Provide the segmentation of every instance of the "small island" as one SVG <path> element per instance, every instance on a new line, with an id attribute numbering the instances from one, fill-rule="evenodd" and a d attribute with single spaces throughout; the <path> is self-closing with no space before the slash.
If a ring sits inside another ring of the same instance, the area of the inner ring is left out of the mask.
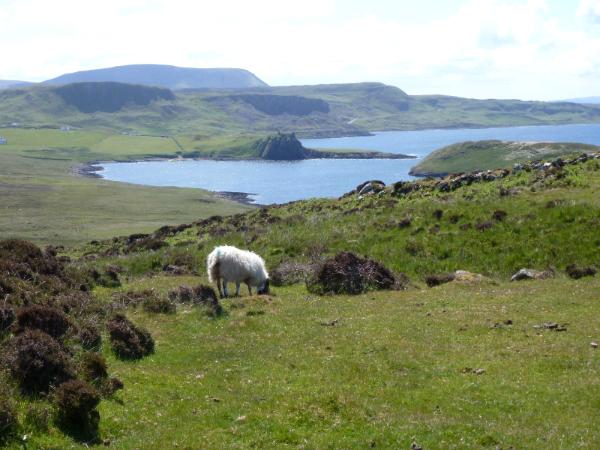
<path id="1" fill-rule="evenodd" d="M 256 141 L 251 144 L 252 151 L 251 154 L 256 158 L 260 159 L 278 161 L 289 161 L 309 159 L 319 159 L 323 158 L 332 159 L 413 159 L 417 157 L 410 155 L 374 151 L 346 150 L 329 151 L 304 148 L 302 144 L 296 137 L 295 133 L 278 133 Z"/>

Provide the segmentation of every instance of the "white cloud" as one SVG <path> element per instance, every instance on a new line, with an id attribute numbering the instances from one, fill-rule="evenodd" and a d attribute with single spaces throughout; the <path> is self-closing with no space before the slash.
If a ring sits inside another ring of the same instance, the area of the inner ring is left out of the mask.
<path id="1" fill-rule="evenodd" d="M 386 14 L 386 0 L 372 0 L 372 14 L 352 14 L 352 3 L 332 0 L 271 0 L 203 2 L 176 0 L 105 0 L 101 2 L 22 0 L 0 0 L 0 36 L 2 60 L 0 78 L 41 80 L 71 71 L 133 63 L 158 63 L 200 67 L 241 67 L 249 69 L 270 84 L 305 84 L 322 82 L 379 81 L 395 84 L 411 93 L 437 93 L 482 97 L 551 98 L 577 96 L 592 88 L 591 75 L 599 70 L 594 61 L 600 52 L 600 39 L 595 31 L 554 15 L 545 1 L 457 0 L 455 9 L 445 17 L 408 24 L 401 14 Z M 600 10 L 600 1 L 582 0 L 574 14 L 587 15 Z"/>

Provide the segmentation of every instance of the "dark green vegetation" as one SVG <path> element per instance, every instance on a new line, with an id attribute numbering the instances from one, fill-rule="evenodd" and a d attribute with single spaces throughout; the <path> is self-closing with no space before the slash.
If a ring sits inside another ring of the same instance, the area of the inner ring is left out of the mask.
<path id="1" fill-rule="evenodd" d="M 83 83 L 75 83 L 55 88 L 54 91 L 63 99 L 66 104 L 74 106 L 80 111 L 86 113 L 91 113 L 100 111 L 109 113 L 119 111 L 126 105 L 147 106 L 152 102 L 158 100 L 174 100 L 175 98 L 172 92 L 167 89 L 111 82 L 92 83 L 81 82 Z"/>
<path id="2" fill-rule="evenodd" d="M 580 158 L 570 164 L 511 173 L 499 171 L 487 177 L 454 186 L 451 179 L 398 183 L 360 195 L 356 191 L 338 200 L 301 201 L 226 217 L 215 217 L 178 227 L 164 227 L 149 235 L 140 234 L 87 244 L 67 251 L 74 261 L 61 270 L 117 272 L 120 287 L 94 287 L 92 304 L 116 309 L 153 335 L 154 353 L 136 362 L 120 358 L 105 344 L 100 350 L 107 363 L 87 361 L 76 374 L 82 379 L 92 373 L 117 375 L 126 388 L 107 396 L 99 404 L 98 438 L 117 448 L 299 448 L 409 448 L 413 442 L 425 448 L 557 448 L 573 446 L 592 449 L 600 446 L 600 433 L 596 424 L 600 355 L 592 344 L 600 338 L 593 318 L 600 313 L 597 297 L 600 279 L 583 269 L 600 265 L 598 228 L 600 224 L 600 159 Z M 409 276 L 407 290 L 371 291 L 354 296 L 309 294 L 303 282 L 274 288 L 273 296 L 258 296 L 222 301 L 223 313 L 216 316 L 193 304 L 194 286 L 207 281 L 202 273 L 205 258 L 215 245 L 224 243 L 252 249 L 264 256 L 270 269 L 287 264 L 287 269 L 309 274 L 327 258 L 345 250 L 368 256 L 374 263 L 344 255 L 333 260 L 345 267 L 361 266 L 386 275 L 374 262 Z M 43 427 L 42 401 L 12 394 L 7 422 L 15 435 L 29 434 L 32 448 L 83 446 L 60 420 L 78 409 L 94 425 L 95 392 L 86 387 L 69 385 L 65 399 L 54 402 L 66 410 Z M 178 302 L 176 313 L 162 314 L 134 307 L 136 295 L 152 289 L 153 295 Z M 481 273 L 486 277 L 426 288 L 427 278 L 461 269 Z M 554 266 L 554 278 L 509 283 L 510 276 L 521 267 L 542 269 Z M 20 447 L 16 437 L 8 445 Z"/>
<path id="3" fill-rule="evenodd" d="M 266 94 L 242 94 L 240 95 L 231 95 L 229 98 L 242 101 L 249 104 L 259 111 L 269 115 L 277 115 L 288 114 L 298 116 L 303 116 L 308 115 L 314 112 L 328 113 L 330 109 L 328 103 L 320 99 L 315 99 L 298 96 L 272 95 Z"/>
<path id="4" fill-rule="evenodd" d="M 590 152 L 597 151 L 600 147 L 592 145 L 572 143 L 512 142 L 493 140 L 489 141 L 472 141 L 459 143 L 448 146 L 433 152 L 411 169 L 411 175 L 420 176 L 442 176 L 453 173 L 501 168 L 510 168 L 516 163 L 534 160 L 549 159 L 578 152 Z"/>
<path id="5" fill-rule="evenodd" d="M 142 64 L 138 65 L 130 65 L 83 71 L 62 75 L 58 77 L 44 82 L 44 84 L 65 84 L 81 82 L 114 82 L 158 86 L 174 90 L 206 88 L 235 89 L 254 87 L 267 87 L 267 85 L 250 72 L 244 69 L 224 68 L 187 68 L 165 65 Z"/>
<path id="6" fill-rule="evenodd" d="M 300 136 L 324 136 L 363 135 L 372 130 L 409 130 L 431 128 L 475 127 L 600 122 L 600 107 L 570 103 L 529 102 L 513 100 L 475 100 L 442 96 L 411 96 L 397 88 L 378 83 L 351 84 L 260 88 L 237 90 L 190 90 L 176 91 L 174 99 L 155 101 L 145 106 L 130 105 L 117 112 L 101 112 L 85 113 L 71 107 L 49 86 L 37 85 L 32 87 L 0 91 L 0 124 L 20 123 L 23 127 L 56 127 L 67 125 L 76 127 L 142 134 L 187 136 L 181 144 L 188 151 L 198 150 L 216 136 L 232 135 L 236 137 L 250 133 L 296 132 Z"/>

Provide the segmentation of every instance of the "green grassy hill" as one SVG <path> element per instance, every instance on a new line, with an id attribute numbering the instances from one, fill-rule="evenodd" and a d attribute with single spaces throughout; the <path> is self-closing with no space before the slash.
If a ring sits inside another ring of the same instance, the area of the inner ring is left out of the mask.
<path id="1" fill-rule="evenodd" d="M 549 159 L 579 152 L 590 152 L 597 151 L 600 147 L 586 144 L 568 143 L 514 142 L 493 140 L 489 141 L 471 141 L 454 144 L 435 151 L 430 154 L 411 169 L 411 175 L 418 176 L 442 176 L 453 173 L 501 168 L 510 168 L 516 163 L 540 159 Z"/>
<path id="2" fill-rule="evenodd" d="M 600 277 L 568 278 L 566 265 L 599 266 L 600 160 L 591 158 L 547 170 L 524 170 L 447 189 L 447 181 L 399 182 L 371 195 L 349 194 L 338 200 L 309 200 L 196 221 L 184 227 L 161 228 L 151 235 L 124 236 L 72 247 L 66 253 L 73 259 L 66 274 L 88 273 L 102 281 L 110 271 L 112 278 L 96 285 L 89 304 L 96 324 L 101 326 L 113 311 L 120 311 L 154 335 L 155 353 L 135 361 L 115 357 L 105 330 L 99 352 L 108 362 L 109 373 L 123 381 L 124 390 L 105 395 L 99 406 L 100 422 L 96 437 L 84 438 L 55 422 L 54 397 L 18 395 L 13 377 L 3 373 L 0 403 L 9 395 L 16 422 L 5 444 L 10 448 L 21 448 L 20 437 L 26 434 L 31 448 L 56 448 L 110 445 L 115 448 L 366 448 L 410 448 L 413 443 L 424 448 L 562 448 L 574 445 L 592 450 L 600 445 L 600 433 L 596 423 L 600 353 L 597 347 Z M 157 296 L 166 300 L 170 290 L 205 283 L 204 260 L 215 245 L 227 243 L 259 252 L 274 275 L 277 267 L 306 267 L 340 251 L 352 251 L 376 259 L 394 271 L 407 274 L 410 280 L 407 290 L 370 292 L 358 295 L 315 295 L 301 282 L 273 288 L 271 295 L 223 300 L 224 315 L 208 317 L 206 307 L 181 303 L 169 314 L 151 313 L 133 301 Z M 459 269 L 480 273 L 486 278 L 426 288 L 426 277 Z M 509 277 L 519 268 L 554 269 L 554 278 L 510 283 Z M 24 289 L 27 278 L 19 284 L 0 283 L 0 289 Z M 90 312 L 67 309 L 79 323 Z M 2 351 L 16 336 L 0 334 Z M 68 305 L 64 297 L 46 296 L 45 301 Z M 69 339 L 77 362 L 85 353 Z M 180 275 L 168 270 L 177 265 Z"/>
<path id="3" fill-rule="evenodd" d="M 442 96 L 410 96 L 397 88 L 379 83 L 360 83 L 354 84 L 279 87 L 238 90 L 188 90 L 176 91 L 173 99 L 160 99 L 144 105 L 122 105 L 114 112 L 83 112 L 63 100 L 52 86 L 38 86 L 0 91 L 0 126 L 16 122 L 25 127 L 59 127 L 63 125 L 88 129 L 102 129 L 120 133 L 164 135 L 181 135 L 196 137 L 249 133 L 296 132 L 301 137 L 332 136 L 365 134 L 372 130 L 409 130 L 429 128 L 479 127 L 525 125 L 543 125 L 567 123 L 596 123 L 600 121 L 600 107 L 570 103 L 527 102 L 512 100 L 476 100 Z"/>
<path id="4" fill-rule="evenodd" d="M 216 214 L 229 214 L 243 211 L 248 207 L 219 198 L 206 191 L 195 189 L 161 188 L 131 185 L 75 175 L 74 170 L 88 161 L 142 159 L 146 157 L 167 156 L 174 157 L 180 149 L 172 138 L 114 135 L 103 132 L 62 131 L 51 129 L 36 130 L 0 129 L 0 135 L 7 137 L 8 144 L 0 146 L 0 238 L 19 237 L 28 239 L 40 244 L 74 244 L 93 239 L 100 239 L 137 230 L 150 231 L 166 223 L 178 223 Z"/>
<path id="5" fill-rule="evenodd" d="M 573 445 L 591 449 L 600 446 L 600 433 L 596 423 L 600 353 L 591 343 L 600 339 L 594 318 L 600 313 L 597 297 L 600 287 L 598 276 L 573 280 L 565 274 L 566 265 L 600 265 L 598 230 L 600 223 L 600 159 L 582 160 L 553 169 L 520 171 L 447 189 L 444 181 L 399 182 L 371 195 L 351 193 L 338 200 L 310 200 L 197 221 L 185 227 L 163 228 L 148 236 L 121 237 L 70 248 L 73 269 L 117 274 L 122 286 L 95 287 L 92 297 L 108 310 L 118 307 L 118 299 L 135 298 L 129 291 L 166 298 L 170 289 L 207 282 L 203 262 L 215 244 L 232 244 L 260 252 L 272 272 L 284 262 L 290 267 L 305 267 L 343 250 L 364 254 L 409 277 L 408 290 L 371 292 L 359 295 L 320 296 L 309 292 L 302 282 L 273 288 L 272 295 L 224 300 L 222 317 L 207 317 L 205 307 L 179 303 L 174 314 L 156 314 L 131 305 L 121 311 L 155 336 L 155 353 L 138 361 L 121 360 L 111 351 L 107 333 L 99 353 L 107 359 L 110 374 L 123 380 L 125 388 L 101 400 L 98 439 L 86 441 L 56 426 L 51 400 L 16 395 L 5 378 L 0 395 L 13 392 L 17 423 L 9 448 L 19 448 L 23 433 L 35 449 L 110 445 L 116 448 L 293 448 L 364 447 L 410 448 L 413 443 L 424 448 L 559 448 Z M 467 269 L 485 275 L 482 281 L 453 282 L 427 289 L 427 275 Z M 509 283 L 510 275 L 522 267 L 555 268 L 553 279 Z M 182 267 L 182 275 L 165 272 L 166 266 Z"/>

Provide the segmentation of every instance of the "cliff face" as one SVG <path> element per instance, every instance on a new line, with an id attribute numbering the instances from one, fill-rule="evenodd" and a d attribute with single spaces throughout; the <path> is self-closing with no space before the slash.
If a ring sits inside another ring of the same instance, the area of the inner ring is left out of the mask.
<path id="1" fill-rule="evenodd" d="M 83 83 L 75 83 L 62 86 L 53 89 L 55 93 L 61 97 L 67 104 L 75 106 L 81 111 L 85 113 L 98 112 L 115 112 L 121 110 L 125 105 L 130 104 L 145 106 L 156 100 L 174 100 L 175 98 L 173 94 L 170 90 L 161 88 L 127 84 L 112 82 L 87 82 Z"/>
<path id="2" fill-rule="evenodd" d="M 287 134 L 278 133 L 278 134 L 269 136 L 254 143 L 257 156 L 262 159 L 269 160 L 301 160 L 307 158 L 307 151 L 296 137 L 294 133 Z"/>

